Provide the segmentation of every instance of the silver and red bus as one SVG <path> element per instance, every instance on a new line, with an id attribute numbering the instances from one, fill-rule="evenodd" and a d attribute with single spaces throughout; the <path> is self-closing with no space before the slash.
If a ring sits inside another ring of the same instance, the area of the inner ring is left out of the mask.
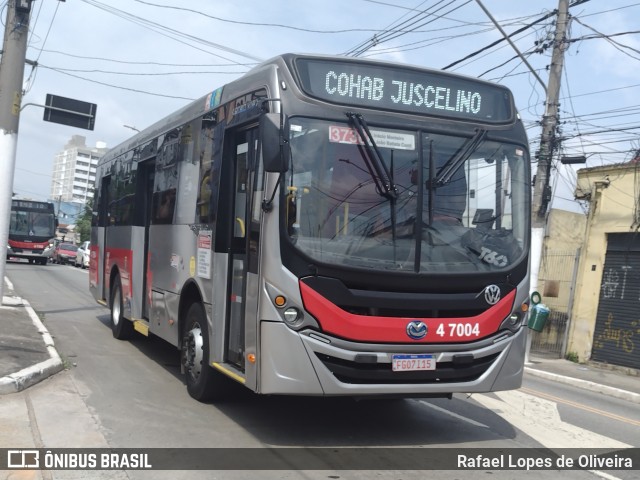
<path id="1" fill-rule="evenodd" d="M 122 340 L 135 332 L 157 335 L 178 348 L 189 394 L 200 401 L 224 397 L 234 381 L 257 393 L 324 396 L 358 396 L 450 397 L 457 392 L 486 392 L 518 388 L 522 382 L 529 289 L 530 167 L 527 138 L 510 91 L 502 86 L 452 74 L 405 65 L 338 57 L 285 54 L 264 62 L 240 78 L 216 90 L 153 125 L 108 152 L 98 164 L 91 245 L 90 288 L 97 301 L 109 307 L 113 336 Z"/>
<path id="2" fill-rule="evenodd" d="M 47 264 L 54 248 L 54 240 L 58 223 L 53 203 L 40 201 L 16 199 L 12 199 L 9 227 L 7 258 L 21 258 L 26 259 L 31 263 Z"/>

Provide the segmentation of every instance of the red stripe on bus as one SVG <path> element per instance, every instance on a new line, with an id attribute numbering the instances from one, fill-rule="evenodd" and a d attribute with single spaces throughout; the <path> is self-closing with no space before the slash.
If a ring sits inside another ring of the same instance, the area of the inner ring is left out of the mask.
<path id="1" fill-rule="evenodd" d="M 117 266 L 119 270 L 123 294 L 125 298 L 132 298 L 132 282 L 131 278 L 132 274 L 133 254 L 133 250 L 126 249 L 107 247 L 106 252 L 105 267 L 106 279 L 110 276 L 111 271 L 114 266 Z"/>
<path id="2" fill-rule="evenodd" d="M 37 242 L 39 243 L 31 242 L 25 242 L 13 240 L 9 239 L 8 242 L 9 246 L 13 248 L 28 249 L 28 250 L 41 249 L 45 249 L 49 244 L 49 242 Z"/>
<path id="3" fill-rule="evenodd" d="M 90 243 L 89 251 L 90 249 L 89 273 L 89 277 L 90 287 L 97 288 L 98 284 L 98 279 L 99 275 L 98 272 L 98 259 L 100 258 L 100 254 L 99 247 Z"/>
<path id="4" fill-rule="evenodd" d="M 426 343 L 431 344 L 475 341 L 495 333 L 504 319 L 512 313 L 516 290 L 511 292 L 495 305 L 478 315 L 470 317 L 452 318 L 383 317 L 352 314 L 334 304 L 304 283 L 300 282 L 302 298 L 307 311 L 316 318 L 324 332 L 345 339 L 362 342 L 391 343 Z M 427 333 L 423 339 L 415 340 L 408 336 L 407 327 L 411 321 L 423 321 L 427 327 Z"/>

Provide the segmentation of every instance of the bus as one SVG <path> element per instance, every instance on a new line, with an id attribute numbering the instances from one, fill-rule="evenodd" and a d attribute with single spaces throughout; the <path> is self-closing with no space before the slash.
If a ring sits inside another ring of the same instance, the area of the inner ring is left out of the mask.
<path id="1" fill-rule="evenodd" d="M 510 91 L 504 86 L 414 66 L 333 56 L 282 54 L 154 124 L 106 153 L 97 168 L 91 238 L 90 289 L 97 302 L 109 307 L 112 336 L 122 340 L 134 334 L 155 335 L 177 347 L 188 393 L 200 402 L 224 398 L 238 383 L 259 394 L 371 397 L 450 397 L 455 393 L 487 392 L 519 388 L 523 375 L 529 290 L 530 166 L 527 137 Z"/>
<path id="2" fill-rule="evenodd" d="M 29 263 L 38 263 L 42 265 L 46 265 L 53 251 L 55 234 L 58 223 L 53 203 L 40 201 L 12 199 L 10 216 L 7 255 L 7 260 L 11 257 L 28 259 Z"/>

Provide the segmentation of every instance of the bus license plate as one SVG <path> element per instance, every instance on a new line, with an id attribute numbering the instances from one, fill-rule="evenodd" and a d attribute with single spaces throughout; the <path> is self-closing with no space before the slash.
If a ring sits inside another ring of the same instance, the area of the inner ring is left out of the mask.
<path id="1" fill-rule="evenodd" d="M 415 354 L 411 355 L 401 354 L 392 355 L 392 371 L 409 371 L 432 370 L 436 370 L 436 360 L 434 355 L 426 354 Z"/>

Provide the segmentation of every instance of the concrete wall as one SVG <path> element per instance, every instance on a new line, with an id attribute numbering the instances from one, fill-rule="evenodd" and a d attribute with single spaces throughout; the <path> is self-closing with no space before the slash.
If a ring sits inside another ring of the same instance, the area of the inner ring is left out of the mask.
<path id="1" fill-rule="evenodd" d="M 569 336 L 568 351 L 577 353 L 581 361 L 590 360 L 607 246 L 607 233 L 620 233 L 633 231 L 638 224 L 637 197 L 640 186 L 640 165 L 634 164 L 609 166 L 578 170 L 578 180 L 575 194 L 576 198 L 588 200 L 589 206 L 584 245 L 581 255 L 576 286 L 575 300 L 571 316 L 572 320 Z"/>
<path id="2" fill-rule="evenodd" d="M 555 310 L 567 313 L 573 278 L 575 258 L 578 248 L 582 247 L 584 239 L 586 223 L 586 215 L 578 213 L 554 209 L 550 212 L 547 223 L 547 229 L 544 241 L 544 248 L 539 278 L 539 287 L 545 304 Z"/>

